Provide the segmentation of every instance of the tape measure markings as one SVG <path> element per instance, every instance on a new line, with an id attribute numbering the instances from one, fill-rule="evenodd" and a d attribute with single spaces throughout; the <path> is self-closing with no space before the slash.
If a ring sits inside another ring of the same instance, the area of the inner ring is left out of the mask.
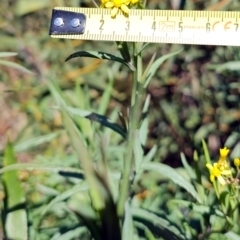
<path id="1" fill-rule="evenodd" d="M 59 35 L 52 35 L 52 37 L 74 39 L 113 41 L 128 41 L 145 42 L 168 43 L 197 44 L 226 45 L 240 46 L 240 39 L 239 18 L 240 12 L 200 11 L 186 11 L 164 10 L 144 10 L 134 9 L 130 10 L 129 18 L 127 18 L 121 14 L 117 15 L 115 19 L 111 18 L 109 9 L 87 8 L 75 8 L 61 7 L 55 9 L 83 13 L 86 15 L 86 21 L 85 32 L 80 35 L 75 34 Z"/>

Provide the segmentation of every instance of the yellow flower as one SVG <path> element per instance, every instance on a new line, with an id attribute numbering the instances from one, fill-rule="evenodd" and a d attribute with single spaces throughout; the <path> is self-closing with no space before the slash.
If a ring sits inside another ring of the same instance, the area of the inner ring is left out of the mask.
<path id="1" fill-rule="evenodd" d="M 229 170 L 229 164 L 226 158 L 227 158 L 227 156 L 230 150 L 226 147 L 225 147 L 219 150 L 220 154 L 220 155 L 217 165 L 218 163 L 218 167 L 220 171 L 227 170 Z"/>
<path id="2" fill-rule="evenodd" d="M 140 1 L 138 0 L 101 0 L 101 5 L 100 7 L 109 9 L 113 10 L 111 12 L 111 17 L 114 18 L 117 14 L 120 9 L 123 13 L 124 14 L 128 15 L 129 13 L 129 5 L 131 5 L 130 7 Z"/>
<path id="3" fill-rule="evenodd" d="M 235 158 L 234 160 L 234 164 L 237 168 L 238 167 L 240 166 L 240 159 L 239 158 Z"/>
<path id="4" fill-rule="evenodd" d="M 220 149 L 220 159 L 225 159 L 227 156 L 230 150 L 226 147 L 222 148 L 224 149 Z"/>
<path id="5" fill-rule="evenodd" d="M 226 183 L 226 182 L 222 176 L 222 175 L 231 176 L 231 170 L 220 170 L 218 167 L 218 163 L 214 163 L 213 166 L 211 164 L 207 163 L 206 166 L 209 169 L 210 173 L 210 178 L 211 182 L 213 182 L 215 178 L 215 176 L 221 185 L 225 185 Z"/>
<path id="6" fill-rule="evenodd" d="M 227 160 L 223 159 L 224 160 L 219 160 L 217 163 L 218 167 L 220 171 L 227 170 L 229 170 L 229 164 Z"/>
<path id="7" fill-rule="evenodd" d="M 112 9 L 111 13 L 111 17 L 114 18 L 117 14 L 119 10 L 120 9 L 121 9 L 123 13 L 128 14 L 129 12 L 129 8 L 126 6 L 130 3 L 129 2 L 128 0 L 111 0 L 113 1 L 109 1 L 105 4 L 105 8 Z"/>

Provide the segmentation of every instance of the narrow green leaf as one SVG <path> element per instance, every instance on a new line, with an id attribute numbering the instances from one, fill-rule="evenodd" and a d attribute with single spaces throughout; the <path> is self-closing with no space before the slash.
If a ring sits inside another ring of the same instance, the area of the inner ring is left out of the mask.
<path id="1" fill-rule="evenodd" d="M 176 184 L 180 186 L 190 193 L 199 203 L 201 203 L 201 199 L 191 183 L 190 183 L 185 179 L 174 169 L 164 164 L 160 163 L 150 162 L 152 163 L 143 163 L 141 167 L 144 170 L 150 170 L 155 171 L 166 177 L 170 179 Z"/>
<path id="2" fill-rule="evenodd" d="M 126 132 L 127 134 L 128 129 L 127 124 L 124 118 L 122 113 L 120 112 L 118 112 L 118 115 L 120 120 L 122 124 L 122 127 L 125 133 Z"/>
<path id="3" fill-rule="evenodd" d="M 80 57 L 87 57 L 101 59 L 105 60 L 109 60 L 121 63 L 128 67 L 132 70 L 133 66 L 132 66 L 123 59 L 114 55 L 108 53 L 97 51 L 81 51 L 74 53 L 69 56 L 65 61 L 67 61 L 73 58 Z"/>
<path id="4" fill-rule="evenodd" d="M 202 139 L 202 143 L 204 152 L 204 154 L 206 162 L 207 163 L 211 164 L 211 162 L 210 155 L 208 150 L 207 145 L 204 139 Z"/>
<path id="5" fill-rule="evenodd" d="M 42 216 L 51 208 L 52 208 L 53 205 L 59 202 L 64 201 L 76 193 L 81 192 L 79 191 L 84 191 L 88 190 L 88 186 L 87 186 L 86 182 L 82 182 L 84 183 L 81 183 L 77 185 L 76 185 L 72 188 L 60 194 L 52 200 L 51 201 L 46 207 L 41 214 Z"/>
<path id="6" fill-rule="evenodd" d="M 129 50 L 128 43 L 126 42 L 122 42 L 116 41 L 117 46 L 119 51 L 121 55 L 125 61 L 126 62 L 127 62 L 129 66 L 132 71 L 135 71 L 136 69 L 132 62 L 131 63 L 131 58 Z"/>
<path id="7" fill-rule="evenodd" d="M 43 170 L 58 173 L 65 173 L 80 174 L 84 174 L 83 170 L 78 169 L 74 168 L 57 166 L 58 165 L 51 165 L 48 163 L 43 164 L 29 163 L 15 163 L 17 164 L 12 164 L 3 168 L 0 169 L 0 174 L 2 174 L 11 171 L 22 170 L 27 170 L 31 171 L 36 170 Z"/>
<path id="8" fill-rule="evenodd" d="M 135 221 L 134 220 L 134 225 L 138 228 L 142 229 L 145 233 L 146 239 L 149 240 L 156 240 L 156 239 L 153 234 L 149 229 L 147 226 L 142 223 Z"/>
<path id="9" fill-rule="evenodd" d="M 144 103 L 142 114 L 143 112 L 143 114 L 147 112 L 149 108 L 150 104 L 151 97 L 150 94 L 148 94 Z"/>
<path id="10" fill-rule="evenodd" d="M 227 70 L 230 71 L 240 71 L 240 61 L 228 61 L 228 62 L 221 64 L 208 64 L 207 67 L 209 70 L 216 70 L 216 72 L 220 73 Z"/>
<path id="11" fill-rule="evenodd" d="M 83 227 L 79 227 L 75 229 L 67 231 L 67 232 L 62 234 L 58 233 L 60 234 L 51 239 L 52 240 L 67 240 L 80 239 L 84 238 L 84 234 L 83 236 L 84 233 L 85 235 L 88 230 L 84 225 Z"/>
<path id="12" fill-rule="evenodd" d="M 205 214 L 210 214 L 211 210 L 213 212 L 214 210 L 214 208 L 211 209 L 211 207 L 204 205 L 194 204 L 193 202 L 177 199 L 172 199 L 174 200 L 169 200 L 168 204 L 175 204 L 186 207 L 193 210 L 194 211 L 201 213 L 202 215 Z"/>
<path id="13" fill-rule="evenodd" d="M 150 43 L 148 42 L 149 43 L 145 43 L 137 53 L 135 54 L 136 56 L 140 54 Z"/>
<path id="14" fill-rule="evenodd" d="M 193 170 L 193 169 L 188 163 L 184 154 L 181 152 L 180 155 L 182 163 L 184 167 L 187 172 L 188 176 L 189 174 L 190 179 L 196 179 L 196 175 L 194 171 Z"/>
<path id="15" fill-rule="evenodd" d="M 140 125 L 140 140 L 142 145 L 145 146 L 145 145 L 147 141 L 149 129 L 149 126 L 148 111 L 150 103 L 150 99 L 151 99 L 149 94 L 148 94 L 145 101 L 142 113 L 142 121 Z"/>
<path id="16" fill-rule="evenodd" d="M 210 156 L 207 145 L 204 139 L 202 139 L 202 144 L 204 152 L 204 156 L 205 156 L 206 163 L 212 164 L 211 161 Z M 218 186 L 215 179 L 213 180 L 213 184 L 215 191 L 216 194 L 219 200 L 220 197 L 220 194 L 218 188 Z M 210 171 L 209 169 L 209 173 L 210 175 Z"/>
<path id="17" fill-rule="evenodd" d="M 9 61 L 5 60 L 0 60 L 0 65 L 3 65 L 9 67 L 14 68 L 25 73 L 32 74 L 34 73 L 30 71 L 24 67 L 14 62 Z"/>
<path id="18" fill-rule="evenodd" d="M 63 123 L 68 133 L 71 143 L 77 154 L 80 161 L 82 167 L 85 173 L 86 178 L 89 185 L 89 189 L 94 208 L 98 210 L 103 209 L 105 204 L 105 199 L 108 199 L 109 195 L 104 185 L 98 178 L 95 171 L 93 166 L 91 157 L 89 152 L 84 141 L 81 133 L 71 118 L 69 114 L 64 100 L 61 96 L 60 91 L 54 84 L 54 83 L 50 81 L 48 82 L 50 90 L 56 101 L 62 113 L 62 117 Z"/>
<path id="19" fill-rule="evenodd" d="M 113 88 L 114 78 L 113 73 L 109 70 L 111 69 L 107 69 L 108 77 L 109 80 L 107 86 L 104 91 L 99 108 L 98 113 L 102 115 L 105 114 L 108 108 L 109 102 L 110 101 Z"/>
<path id="20" fill-rule="evenodd" d="M 7 213 L 6 219 L 5 226 L 6 233 L 8 238 L 17 239 L 24 239 L 22 240 L 28 239 L 27 218 L 26 210 L 22 208 L 24 207 L 19 208 L 25 201 L 25 195 L 21 186 L 21 183 L 18 178 L 18 172 L 16 171 L 6 172 L 3 175 L 3 180 L 7 198 L 6 201 L 7 205 L 5 207 L 6 212 L 11 209 L 17 207 L 18 209 Z M 14 149 L 12 143 L 8 142 L 5 149 L 4 154 L 4 165 L 7 166 L 17 163 L 17 160 L 14 153 Z"/>
<path id="21" fill-rule="evenodd" d="M 0 52 L 0 58 L 3 57 L 8 57 L 15 56 L 18 54 L 14 52 Z"/>
<path id="22" fill-rule="evenodd" d="M 211 132 L 215 131 L 217 127 L 216 125 L 217 124 L 213 122 L 211 123 L 205 124 L 200 127 L 195 133 L 194 135 L 194 139 L 196 142 L 200 142 L 202 139 L 207 138 L 207 137 Z"/>
<path id="23" fill-rule="evenodd" d="M 86 178 L 89 184 L 89 187 L 94 208 L 99 210 L 103 208 L 104 208 L 104 197 L 102 196 L 103 192 L 99 189 L 103 186 L 101 184 L 96 177 L 95 172 L 93 168 L 91 157 L 86 146 L 85 145 L 81 136 L 79 132 L 74 123 L 64 108 L 64 106 L 62 106 L 62 112 L 64 125 L 67 129 L 71 142 L 74 148 L 77 153 L 83 168 L 84 169 Z"/>
<path id="24" fill-rule="evenodd" d="M 228 137 L 225 142 L 225 146 L 229 146 L 227 147 L 230 148 L 234 147 L 234 146 L 238 141 L 240 138 L 240 130 L 239 132 L 235 131 L 231 133 Z M 239 87 L 239 82 L 238 85 Z"/>
<path id="25" fill-rule="evenodd" d="M 99 219 L 99 217 L 93 207 L 89 202 L 82 198 L 81 194 L 76 194 L 68 200 L 67 199 L 67 204 L 70 209 L 79 217 L 81 218 L 84 223 L 85 227 L 86 225 L 89 231 L 90 231 L 92 235 L 94 240 L 102 240 L 101 235 L 100 228 L 97 223 Z"/>
<path id="26" fill-rule="evenodd" d="M 147 154 L 147 155 L 144 156 L 144 161 L 143 159 L 144 163 L 147 163 L 154 159 L 154 158 L 156 155 L 157 149 L 158 151 L 157 145 L 154 145 L 151 149 Z"/>
<path id="27" fill-rule="evenodd" d="M 151 150 L 147 153 L 148 154 L 144 156 L 142 161 L 143 161 L 144 164 L 148 164 L 148 161 L 149 163 L 152 159 L 153 161 L 153 159 L 156 154 L 157 150 L 157 146 L 155 145 L 154 145 Z M 142 174 L 144 171 L 144 170 L 141 166 L 140 169 L 136 175 L 134 179 L 134 183 L 137 183 L 141 178 Z"/>
<path id="28" fill-rule="evenodd" d="M 68 113 L 82 117 L 89 119 L 89 120 L 98 122 L 102 125 L 109 128 L 118 133 L 124 138 L 126 138 L 126 133 L 122 127 L 116 123 L 111 122 L 111 120 L 110 120 L 104 116 L 96 113 L 80 109 L 70 107 L 66 107 L 66 109 L 68 112 Z"/>
<path id="29" fill-rule="evenodd" d="M 46 196 L 55 197 L 59 195 L 61 193 L 53 187 L 50 187 L 46 185 L 38 183 L 36 186 L 36 191 L 37 191 Z"/>
<path id="30" fill-rule="evenodd" d="M 155 61 L 151 66 L 149 69 L 144 85 L 144 88 L 146 88 L 149 84 L 153 76 L 162 63 L 169 58 L 181 52 L 183 50 L 181 49 L 177 51 L 172 53 L 167 54 L 163 56 L 162 56 Z"/>
<path id="31" fill-rule="evenodd" d="M 233 231 L 230 231 L 226 233 L 225 234 L 226 237 L 227 235 L 228 239 L 235 240 L 240 240 L 240 238 L 239 234 L 234 233 Z"/>
<path id="32" fill-rule="evenodd" d="M 36 147 L 44 143 L 47 143 L 51 141 L 63 133 L 67 132 L 65 131 L 61 131 L 63 130 L 57 132 L 53 133 L 52 133 L 38 137 L 34 138 L 31 139 L 18 144 L 14 146 L 15 153 L 16 152 L 21 152 L 26 151 L 34 147 Z"/>
<path id="33" fill-rule="evenodd" d="M 90 95 L 89 92 L 88 86 L 87 85 L 81 86 L 80 82 L 78 81 L 76 81 L 75 89 L 76 91 L 76 95 L 78 100 L 77 105 L 78 108 L 83 109 L 88 108 L 90 104 L 90 100 L 88 96 Z M 86 136 L 91 142 L 93 139 L 94 130 L 93 128 L 90 121 L 87 120 L 89 119 L 79 118 L 80 119 L 76 120 L 77 124 L 79 125 L 82 132 L 84 136 Z"/>
<path id="34" fill-rule="evenodd" d="M 125 216 L 123 225 L 122 236 L 122 240 L 130 239 L 134 239 L 134 228 L 132 216 L 131 211 L 131 209 L 128 201 L 126 201 L 125 204 Z"/>
<path id="35" fill-rule="evenodd" d="M 131 211 L 133 218 L 141 219 L 150 223 L 154 225 L 155 226 L 159 227 L 162 231 L 159 232 L 163 234 L 164 234 L 165 238 L 163 239 L 168 240 L 177 240 L 184 239 L 184 237 L 182 236 L 180 231 L 168 221 L 149 211 L 144 209 L 136 208 L 131 208 Z"/>
<path id="36" fill-rule="evenodd" d="M 141 78 L 141 82 L 144 83 L 148 73 L 149 73 L 149 70 L 152 65 L 154 61 L 156 56 L 156 51 L 151 58 L 143 74 Z"/>

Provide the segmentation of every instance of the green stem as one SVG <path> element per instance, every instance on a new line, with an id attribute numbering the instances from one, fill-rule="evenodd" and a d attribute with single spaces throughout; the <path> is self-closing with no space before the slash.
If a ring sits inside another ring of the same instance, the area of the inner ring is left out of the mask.
<path id="1" fill-rule="evenodd" d="M 133 71 L 133 82 L 131 100 L 131 104 L 129 120 L 129 129 L 127 141 L 126 154 L 125 152 L 124 166 L 120 189 L 120 194 L 118 204 L 118 215 L 123 217 L 124 213 L 124 209 L 125 201 L 127 200 L 129 192 L 130 176 L 132 171 L 132 167 L 134 158 L 133 145 L 134 147 L 134 132 L 138 129 L 140 121 L 141 104 L 142 86 L 141 88 L 142 66 L 142 59 L 141 54 L 134 54 L 138 52 L 142 45 L 141 43 L 139 44 L 134 43 L 133 47 L 134 55 L 134 63 L 138 71 Z"/>

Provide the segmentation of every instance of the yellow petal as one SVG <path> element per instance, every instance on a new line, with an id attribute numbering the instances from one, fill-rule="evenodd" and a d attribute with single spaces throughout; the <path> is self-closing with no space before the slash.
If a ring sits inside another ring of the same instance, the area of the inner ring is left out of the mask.
<path id="1" fill-rule="evenodd" d="M 113 2 L 114 6 L 119 8 L 122 4 L 122 0 L 113 0 Z"/>
<path id="2" fill-rule="evenodd" d="M 128 14 L 129 13 L 129 9 L 126 5 L 122 4 L 121 6 L 121 10 L 125 13 Z"/>
<path id="3" fill-rule="evenodd" d="M 213 167 L 211 164 L 207 163 L 206 166 L 210 171 L 211 169 L 212 171 Z"/>
<path id="4" fill-rule="evenodd" d="M 117 15 L 118 11 L 118 8 L 114 7 L 111 12 L 111 17 L 113 18 Z"/>
<path id="5" fill-rule="evenodd" d="M 218 180 L 221 185 L 225 185 L 226 183 L 222 176 L 220 176 L 219 175 Z"/>
<path id="6" fill-rule="evenodd" d="M 215 178 L 214 175 L 210 175 L 210 181 L 213 182 Z"/>
<path id="7" fill-rule="evenodd" d="M 239 158 L 235 158 L 234 160 L 234 164 L 237 168 L 238 167 L 240 166 L 240 159 Z"/>
<path id="8" fill-rule="evenodd" d="M 222 173 L 220 174 L 225 175 L 231 175 L 232 174 L 231 170 L 224 170 L 220 172 Z"/>
<path id="9" fill-rule="evenodd" d="M 222 148 L 224 149 L 220 149 L 220 155 L 222 158 L 226 158 L 230 150 L 226 147 Z"/>
<path id="10" fill-rule="evenodd" d="M 115 5 L 111 2 L 109 2 L 105 4 L 105 7 L 107 8 L 111 8 Z"/>

